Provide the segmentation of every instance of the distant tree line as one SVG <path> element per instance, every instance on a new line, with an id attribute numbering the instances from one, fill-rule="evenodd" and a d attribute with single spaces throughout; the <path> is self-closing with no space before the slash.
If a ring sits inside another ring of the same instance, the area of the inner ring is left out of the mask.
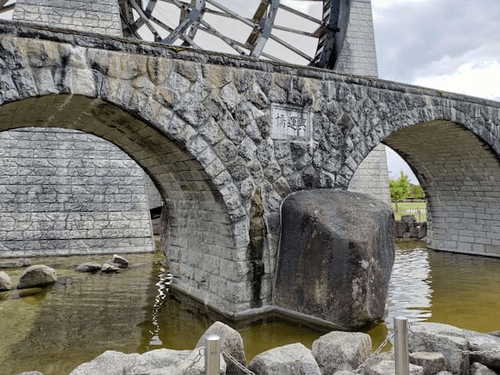
<path id="1" fill-rule="evenodd" d="M 389 180 L 390 186 L 391 201 L 396 202 L 408 199 L 424 199 L 425 197 L 424 191 L 420 185 L 416 185 L 411 183 L 408 176 L 401 171 L 399 179 L 393 179 Z"/>

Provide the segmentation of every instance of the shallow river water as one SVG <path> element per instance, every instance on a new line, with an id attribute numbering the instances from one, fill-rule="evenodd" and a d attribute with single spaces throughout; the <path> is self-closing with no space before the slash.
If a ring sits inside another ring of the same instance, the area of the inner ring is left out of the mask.
<path id="1" fill-rule="evenodd" d="M 21 297 L 14 293 L 0 295 L 0 374 L 5 375 L 36 369 L 47 375 L 66 375 L 79 364 L 94 358 L 105 350 L 111 349 L 126 352 L 142 352 L 158 348 L 189 349 L 193 347 L 204 330 L 211 324 L 214 317 L 199 311 L 199 307 L 165 293 L 157 285 L 161 271 L 160 257 L 148 253 L 127 256 L 134 266 L 119 275 L 81 274 L 72 271 L 71 266 L 91 259 L 102 262 L 109 257 L 81 257 L 39 258 L 36 262 L 50 265 L 56 268 L 63 283 L 41 291 L 33 291 L 34 295 Z M 392 278 L 386 322 L 396 315 L 404 315 L 416 320 L 439 321 L 482 332 L 500 329 L 500 259 L 485 258 L 435 252 L 423 249 L 421 243 L 400 243 Z M 248 359 L 267 349 L 293 342 L 301 342 L 308 346 L 323 333 L 297 324 L 276 320 L 260 322 L 238 328 L 244 338 Z M 369 332 L 376 346 L 383 340 L 388 330 L 386 324 L 381 324 Z M 21 272 L 7 271 L 15 280 Z"/>

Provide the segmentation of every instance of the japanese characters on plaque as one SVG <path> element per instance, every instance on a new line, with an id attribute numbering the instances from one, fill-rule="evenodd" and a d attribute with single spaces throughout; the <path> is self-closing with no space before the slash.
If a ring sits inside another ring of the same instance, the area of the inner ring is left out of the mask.
<path id="1" fill-rule="evenodd" d="M 272 123 L 271 136 L 273 139 L 282 140 L 297 140 L 310 141 L 312 134 L 312 129 L 311 112 L 301 107 L 296 106 L 273 104 L 271 108 Z"/>

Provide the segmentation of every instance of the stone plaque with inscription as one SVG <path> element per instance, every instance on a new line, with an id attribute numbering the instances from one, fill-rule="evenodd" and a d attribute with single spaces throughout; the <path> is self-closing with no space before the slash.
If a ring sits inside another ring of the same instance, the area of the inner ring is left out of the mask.
<path id="1" fill-rule="evenodd" d="M 312 129 L 311 112 L 299 106 L 273 104 L 271 109 L 272 121 L 271 138 L 279 140 L 295 140 L 310 141 L 312 134 Z"/>

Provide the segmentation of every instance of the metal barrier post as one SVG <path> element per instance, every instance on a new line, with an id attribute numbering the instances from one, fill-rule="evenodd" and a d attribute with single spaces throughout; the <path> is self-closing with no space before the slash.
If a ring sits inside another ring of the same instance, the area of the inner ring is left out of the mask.
<path id="1" fill-rule="evenodd" d="M 409 361 L 408 338 L 408 323 L 407 318 L 401 317 L 395 317 L 394 319 L 395 343 L 394 341 L 395 349 L 395 367 L 396 375 L 409 375 Z"/>
<path id="2" fill-rule="evenodd" d="M 216 335 L 211 335 L 206 338 L 205 357 L 205 370 L 206 375 L 219 375 L 220 369 L 220 337 Z"/>

